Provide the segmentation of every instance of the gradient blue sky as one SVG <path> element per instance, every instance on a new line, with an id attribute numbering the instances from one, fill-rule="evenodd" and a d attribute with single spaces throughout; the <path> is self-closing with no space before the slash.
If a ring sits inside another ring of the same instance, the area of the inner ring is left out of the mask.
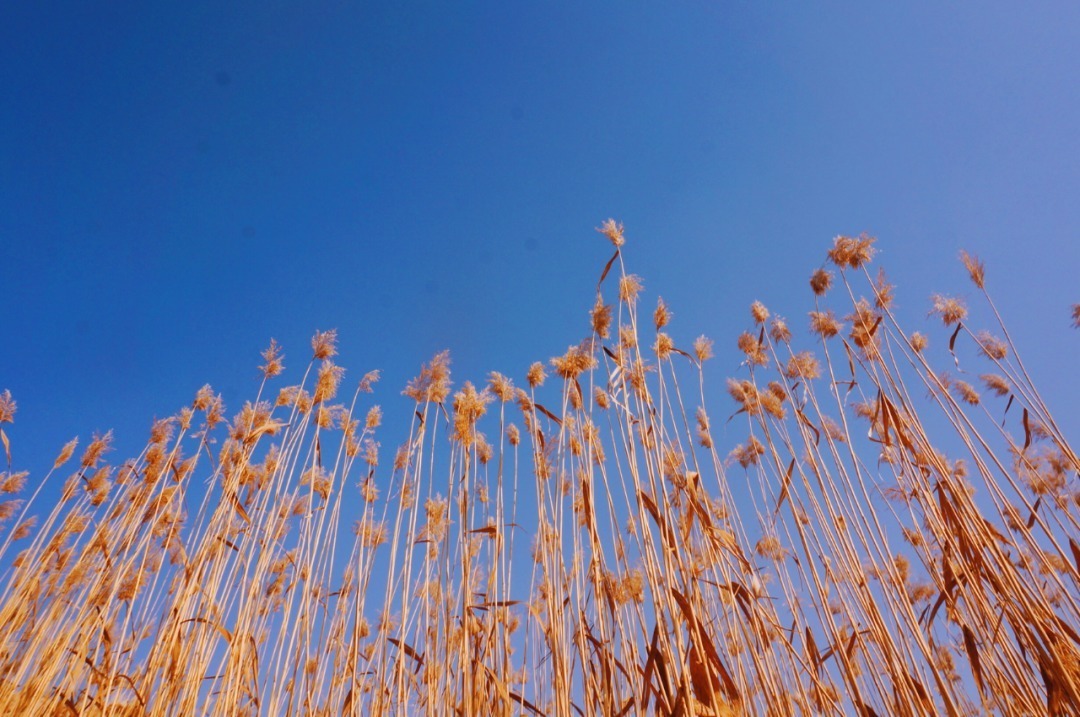
<path id="1" fill-rule="evenodd" d="M 800 327 L 811 302 L 806 280 L 837 233 L 875 234 L 905 314 L 920 322 L 935 291 L 976 297 L 955 257 L 963 247 L 986 259 L 990 288 L 1068 435 L 1077 436 L 1080 389 L 1075 368 L 1080 333 L 1069 327 L 1069 305 L 1080 300 L 1080 5 L 1073 3 L 420 2 L 64 3 L 9 3 L 0 22 L 0 269 L 3 335 L 0 382 L 20 403 L 12 436 L 16 465 L 40 477 L 66 439 L 115 428 L 120 459 L 143 444 L 152 418 L 173 413 L 209 381 L 235 409 L 258 388 L 258 353 L 273 336 L 284 345 L 289 367 L 300 370 L 314 329 L 339 328 L 342 360 L 354 380 L 373 367 L 385 373 L 376 398 L 387 412 L 384 446 L 401 440 L 409 406 L 399 390 L 433 352 L 451 349 L 456 385 L 497 369 L 521 381 L 528 363 L 557 354 L 586 335 L 595 280 L 611 249 L 592 229 L 610 215 L 626 223 L 628 266 L 675 309 L 674 337 L 684 343 L 703 332 L 717 339 L 714 386 L 739 367 L 733 339 L 746 324 L 748 303 L 758 298 Z"/>

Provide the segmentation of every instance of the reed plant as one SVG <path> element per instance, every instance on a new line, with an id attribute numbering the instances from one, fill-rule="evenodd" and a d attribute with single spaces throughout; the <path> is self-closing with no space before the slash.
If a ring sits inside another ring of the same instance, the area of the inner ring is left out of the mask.
<path id="1" fill-rule="evenodd" d="M 790 324 L 757 301 L 747 311 L 737 375 L 717 379 L 707 368 L 715 346 L 705 337 L 681 346 L 670 335 L 668 306 L 645 307 L 641 279 L 626 270 L 624 227 L 609 219 L 600 229 L 615 251 L 599 275 L 589 338 L 515 379 L 496 373 L 453 389 L 447 352 L 428 361 L 402 392 L 416 410 L 389 458 L 377 440 L 383 413 L 369 396 L 379 376 L 369 372 L 346 393 L 333 331 L 316 333 L 299 381 L 281 387 L 285 356 L 274 341 L 263 354 L 262 386 L 232 417 L 209 385 L 172 417 L 156 421 L 140 454 L 111 463 L 111 434 L 64 446 L 51 471 L 27 499 L 27 476 L 10 466 L 1 477 L 0 715 L 368 715 L 372 714 L 553 715 L 1080 715 L 1080 463 L 1033 382 L 991 298 L 983 264 L 965 253 L 961 258 L 993 325 L 970 327 L 967 306 L 955 297 L 934 296 L 926 333 L 901 326 L 885 274 L 872 272 L 873 238 L 838 237 L 807 286 L 809 317 Z M 14 419 L 15 401 L 0 393 L 0 424 Z M 720 424 L 739 440 L 723 447 L 717 437 Z M 731 402 L 711 400 L 723 380 Z M 59 500 L 40 505 L 46 483 Z"/>

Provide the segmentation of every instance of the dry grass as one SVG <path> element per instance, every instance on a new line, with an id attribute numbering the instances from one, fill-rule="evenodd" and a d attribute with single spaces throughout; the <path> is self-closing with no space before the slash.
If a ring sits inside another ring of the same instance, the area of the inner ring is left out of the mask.
<path id="1" fill-rule="evenodd" d="M 448 354 L 437 354 L 403 392 L 417 408 L 405 440 L 388 461 L 375 438 L 382 414 L 366 397 L 378 375 L 369 374 L 345 397 L 333 331 L 315 334 L 310 362 L 298 384 L 271 390 L 285 363 L 276 343 L 263 354 L 264 387 L 231 419 L 209 386 L 174 417 L 157 422 L 143 452 L 119 464 L 106 463 L 112 436 L 95 437 L 80 454 L 68 443 L 44 482 L 62 481 L 62 499 L 47 512 L 22 494 L 27 476 L 7 471 L 0 480 L 4 575 L 0 605 L 0 714 L 183 715 L 391 714 L 838 715 L 1080 714 L 1080 634 L 1077 458 L 1032 384 L 1005 326 L 971 332 L 967 307 L 952 298 L 933 296 L 929 341 L 947 345 L 946 369 L 980 376 L 989 394 L 933 365 L 928 338 L 897 323 L 885 274 L 869 275 L 873 238 L 839 238 L 811 280 L 808 331 L 753 303 L 739 344 L 745 364 L 727 383 L 733 404 L 705 406 L 707 337 L 683 348 L 664 331 L 672 317 L 664 303 L 639 323 L 641 281 L 623 268 L 624 228 L 611 220 L 600 229 L 616 250 L 601 273 L 591 339 L 528 371 L 522 389 L 500 374 L 452 392 Z M 981 262 L 965 253 L 962 261 L 994 317 Z M 741 440 L 724 450 L 712 430 L 723 419 Z M 12 420 L 16 402 L 0 393 L 0 422 Z"/>

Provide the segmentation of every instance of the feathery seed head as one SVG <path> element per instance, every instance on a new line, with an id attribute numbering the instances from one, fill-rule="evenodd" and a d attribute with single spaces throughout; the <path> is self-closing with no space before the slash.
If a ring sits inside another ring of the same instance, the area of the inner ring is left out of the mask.
<path id="1" fill-rule="evenodd" d="M 380 377 L 380 370 L 373 370 L 366 373 L 362 378 L 357 389 L 362 392 L 369 393 L 373 393 L 373 385 L 379 381 Z"/>
<path id="2" fill-rule="evenodd" d="M 787 551 L 783 548 L 779 539 L 774 536 L 768 535 L 762 537 L 755 546 L 755 552 L 763 558 L 778 562 L 783 560 L 787 555 Z"/>
<path id="3" fill-rule="evenodd" d="M 388 536 L 388 531 L 384 522 L 376 522 L 370 518 L 366 518 L 355 522 L 354 527 L 354 533 L 359 539 L 362 546 L 368 548 L 376 548 L 387 542 Z"/>
<path id="4" fill-rule="evenodd" d="M 685 462 L 685 458 L 682 452 L 674 445 L 662 447 L 661 464 L 661 471 L 664 476 L 669 479 L 675 479 L 682 475 Z"/>
<path id="5" fill-rule="evenodd" d="M 894 299 L 894 286 L 887 281 L 883 266 L 879 268 L 877 278 L 873 285 L 875 297 L 875 306 L 880 309 L 885 310 L 890 308 Z"/>
<path id="6" fill-rule="evenodd" d="M 746 445 L 738 444 L 731 452 L 729 456 L 729 460 L 736 460 L 743 468 L 747 468 L 758 463 L 760 458 L 765 452 L 765 448 L 756 437 L 751 436 Z"/>
<path id="7" fill-rule="evenodd" d="M 378 459 L 380 443 L 370 438 L 366 438 L 363 443 L 364 455 L 364 460 L 369 466 L 373 467 L 377 466 L 379 461 Z"/>
<path id="8" fill-rule="evenodd" d="M 574 379 L 582 373 L 597 367 L 597 361 L 593 353 L 582 346 L 569 346 L 567 353 L 560 357 L 554 357 L 550 361 L 557 374 L 568 381 Z"/>
<path id="9" fill-rule="evenodd" d="M 815 311 L 809 313 L 811 321 L 810 326 L 812 332 L 821 336 L 826 339 L 836 336 L 843 326 L 835 317 L 831 309 L 824 312 Z"/>
<path id="10" fill-rule="evenodd" d="M 818 362 L 812 353 L 808 351 L 804 351 L 793 355 L 789 358 L 784 372 L 787 377 L 793 379 L 811 380 L 820 377 L 820 367 Z"/>
<path id="11" fill-rule="evenodd" d="M 926 336 L 919 332 L 915 332 L 910 336 L 909 341 L 910 345 L 913 351 L 920 353 L 925 349 L 928 344 L 928 340 Z"/>
<path id="12" fill-rule="evenodd" d="M 657 330 L 659 330 L 668 324 L 672 318 L 672 314 L 663 300 L 662 297 L 658 297 L 657 307 L 654 312 L 654 323 Z"/>
<path id="13" fill-rule="evenodd" d="M 625 242 L 624 232 L 624 228 L 622 224 L 617 222 L 613 219 L 609 218 L 596 230 L 607 237 L 616 248 L 623 246 Z"/>
<path id="14" fill-rule="evenodd" d="M 95 434 L 93 439 L 81 458 L 81 465 L 85 468 L 96 468 L 98 462 L 101 456 L 110 449 L 113 438 L 111 429 L 102 436 Z"/>
<path id="15" fill-rule="evenodd" d="M 697 436 L 702 447 L 709 449 L 713 448 L 713 443 L 711 435 L 709 418 L 704 407 L 700 406 L 696 410 Z"/>
<path id="16" fill-rule="evenodd" d="M 206 383 L 197 393 L 192 405 L 192 409 L 204 412 L 207 428 L 211 429 L 218 424 L 225 420 L 224 415 L 225 407 L 221 396 L 215 394 L 211 386 Z"/>
<path id="17" fill-rule="evenodd" d="M 10 390 L 4 390 L 0 395 L 0 423 L 13 423 L 13 418 L 17 408 L 17 404 L 12 397 Z"/>
<path id="18" fill-rule="evenodd" d="M 767 391 L 759 393 L 759 399 L 761 407 L 764 412 L 782 421 L 786 416 L 786 411 L 782 404 L 787 399 L 787 395 L 782 386 L 776 382 L 770 382 Z"/>
<path id="19" fill-rule="evenodd" d="M 450 359 L 448 350 L 444 350 L 434 356 L 429 364 L 423 364 L 420 375 L 409 381 L 402 394 L 414 399 L 418 403 L 428 401 L 441 405 L 449 394 L 451 384 L 449 368 Z"/>
<path id="20" fill-rule="evenodd" d="M 747 356 L 746 363 L 751 366 L 756 365 L 766 365 L 768 362 L 768 356 L 761 342 L 752 334 L 748 332 L 744 332 L 738 337 L 737 344 L 738 348 Z"/>
<path id="21" fill-rule="evenodd" d="M 19 523 L 13 531 L 11 537 L 12 540 L 19 540 L 28 536 L 31 532 L 37 521 L 37 517 L 31 516 L 31 517 Z"/>
<path id="22" fill-rule="evenodd" d="M 810 281 L 810 285 L 815 295 L 822 296 L 828 291 L 832 284 L 833 277 L 832 273 L 823 268 L 820 268 L 812 274 Z"/>
<path id="23" fill-rule="evenodd" d="M 405 469 L 409 464 L 410 454 L 409 445 L 406 443 L 399 446 L 395 454 L 393 467 L 395 471 L 400 471 Z"/>
<path id="24" fill-rule="evenodd" d="M 325 332 L 316 331 L 311 341 L 313 352 L 313 358 L 319 360 L 325 360 L 337 354 L 336 344 L 337 340 L 337 333 L 336 329 L 332 329 Z"/>
<path id="25" fill-rule="evenodd" d="M 487 440 L 485 435 L 481 432 L 476 432 L 475 447 L 477 459 L 481 465 L 485 465 L 490 462 L 494 455 L 494 448 Z M 487 503 L 489 499 L 486 487 L 481 487 L 478 492 L 478 498 L 483 503 Z"/>
<path id="26" fill-rule="evenodd" d="M 770 323 L 769 332 L 770 337 L 778 343 L 789 343 L 791 339 L 792 335 L 785 319 L 779 316 L 774 316 Z"/>
<path id="27" fill-rule="evenodd" d="M 164 443 L 172 437 L 175 418 L 170 417 L 162 419 L 158 419 L 152 424 L 150 438 L 150 443 Z"/>
<path id="28" fill-rule="evenodd" d="M 280 374 L 284 369 L 283 361 L 284 357 L 276 340 L 272 338 L 269 347 L 260 353 L 265 362 L 260 368 L 265 378 L 272 378 Z"/>
<path id="29" fill-rule="evenodd" d="M 670 336 L 663 332 L 658 332 L 656 342 L 653 348 L 656 353 L 659 360 L 664 360 L 668 358 L 674 349 L 674 343 Z"/>
<path id="30" fill-rule="evenodd" d="M 536 388 L 543 385 L 546 378 L 546 374 L 544 366 L 541 362 L 533 362 L 528 370 L 526 377 L 527 381 L 532 388 Z"/>
<path id="31" fill-rule="evenodd" d="M 820 421 L 822 429 L 827 436 L 834 441 L 842 443 L 847 442 L 847 437 L 843 430 L 833 419 L 828 416 L 822 416 Z"/>
<path id="32" fill-rule="evenodd" d="M 770 315 L 768 309 L 759 301 L 754 301 L 751 306 L 750 310 L 752 318 L 756 324 L 764 324 Z"/>
<path id="33" fill-rule="evenodd" d="M 613 587 L 613 598 L 617 604 L 621 604 L 630 602 L 641 603 L 645 600 L 645 579 L 643 573 L 639 568 L 628 573 L 618 580 Z"/>
<path id="34" fill-rule="evenodd" d="M 76 437 L 67 443 L 62 449 L 60 453 L 55 460 L 53 468 L 56 469 L 65 463 L 71 458 L 78 443 L 78 438 Z"/>
<path id="35" fill-rule="evenodd" d="M 612 320 L 612 306 L 604 304 L 602 297 L 598 294 L 593 308 L 590 313 L 593 331 L 602 339 L 606 339 L 610 334 L 610 327 Z"/>
<path id="36" fill-rule="evenodd" d="M 828 258 L 837 266 L 842 269 L 846 267 L 857 269 L 871 260 L 876 250 L 872 246 L 876 239 L 864 233 L 857 238 L 838 236 L 834 238 L 834 247 L 828 251 Z"/>
<path id="37" fill-rule="evenodd" d="M 16 493 L 22 490 L 25 485 L 26 479 L 29 473 L 25 471 L 10 474 L 6 473 L 0 473 L 0 493 Z"/>
<path id="38" fill-rule="evenodd" d="M 1002 340 L 994 336 L 987 331 L 984 330 L 979 332 L 976 337 L 976 341 L 980 348 L 980 352 L 989 358 L 995 360 L 1002 360 L 1006 358 L 1008 351 L 1007 344 Z"/>
<path id="39" fill-rule="evenodd" d="M 827 253 L 829 260 L 842 269 L 847 266 L 849 258 L 854 254 L 855 240 L 849 237 L 838 235 L 833 240 L 833 247 Z"/>
<path id="40" fill-rule="evenodd" d="M 500 373 L 493 371 L 489 373 L 488 384 L 488 388 L 494 396 L 504 403 L 514 400 L 515 396 L 515 389 L 510 379 Z"/>
<path id="41" fill-rule="evenodd" d="M 739 381 L 728 378 L 727 383 L 728 392 L 740 405 L 742 410 L 751 415 L 756 415 L 760 414 L 762 409 L 759 392 L 754 384 L 750 381 Z"/>
<path id="42" fill-rule="evenodd" d="M 983 262 L 976 257 L 961 249 L 960 255 L 960 259 L 967 270 L 973 283 L 980 289 L 984 289 L 985 269 Z"/>
<path id="43" fill-rule="evenodd" d="M 454 438 L 468 445 L 472 445 L 474 441 L 474 429 L 477 422 L 486 412 L 487 406 L 494 398 L 488 390 L 478 391 L 470 381 L 465 381 L 461 391 L 454 394 L 453 409 Z"/>
<path id="44" fill-rule="evenodd" d="M 862 265 L 871 261 L 876 252 L 872 245 L 876 242 L 876 238 L 868 236 L 866 233 L 862 233 L 856 240 L 854 256 L 848 259 L 848 263 L 851 268 L 857 269 Z"/>
<path id="45" fill-rule="evenodd" d="M 648 396 L 647 375 L 656 369 L 642 360 L 640 361 L 632 361 L 626 368 L 626 372 L 630 385 L 638 396 L 644 399 Z"/>
<path id="46" fill-rule="evenodd" d="M 788 396 L 787 391 L 783 384 L 777 381 L 770 381 L 767 386 L 768 392 L 774 396 L 780 401 L 783 402 L 787 400 Z"/>
<path id="47" fill-rule="evenodd" d="M 425 508 L 426 524 L 424 528 L 424 534 L 427 539 L 437 543 L 445 537 L 449 523 L 448 510 L 448 501 L 438 494 L 434 499 L 429 498 L 425 502 Z"/>
<path id="48" fill-rule="evenodd" d="M 104 502 L 113 484 L 110 480 L 113 470 L 110 466 L 103 466 L 93 473 L 88 479 L 84 487 L 85 492 L 92 494 L 91 501 L 92 505 L 97 506 Z"/>
<path id="49" fill-rule="evenodd" d="M 967 382 L 957 379 L 953 379 L 951 383 L 951 387 L 956 395 L 963 401 L 971 405 L 978 405 L 980 400 L 978 392 Z"/>
<path id="50" fill-rule="evenodd" d="M 192 405 L 194 409 L 202 411 L 208 409 L 215 399 L 215 395 L 211 386 L 207 384 L 202 387 L 198 391 Z"/>
<path id="51" fill-rule="evenodd" d="M 310 394 L 299 386 L 293 386 L 280 388 L 275 404 L 276 406 L 296 406 L 300 413 L 305 414 L 311 409 L 312 401 Z"/>
<path id="52" fill-rule="evenodd" d="M 864 355 L 870 360 L 877 359 L 879 351 L 879 344 L 877 332 L 882 318 L 871 306 L 864 297 L 856 303 L 854 312 L 844 319 L 851 322 L 851 329 L 850 336 L 854 344 L 863 351 Z"/>
<path id="53" fill-rule="evenodd" d="M 932 296 L 932 308 L 930 312 L 931 315 L 935 314 L 940 315 L 945 325 L 948 326 L 964 320 L 967 315 L 967 310 L 964 304 L 959 298 L 942 296 L 936 294 Z"/>
<path id="54" fill-rule="evenodd" d="M 626 303 L 632 303 L 643 288 L 643 284 L 641 282 L 641 278 L 636 275 L 629 274 L 621 276 L 619 284 L 619 292 L 620 300 Z"/>
<path id="55" fill-rule="evenodd" d="M 333 485 L 332 477 L 320 466 L 313 466 L 302 473 L 300 480 L 300 485 L 305 486 L 310 486 L 311 490 L 325 500 L 330 493 Z"/>
<path id="56" fill-rule="evenodd" d="M 703 362 L 713 356 L 713 341 L 702 334 L 694 342 L 693 346 L 695 355 L 699 362 Z"/>
<path id="57" fill-rule="evenodd" d="M 1005 378 L 999 375 L 993 374 L 984 374 L 979 376 L 988 389 L 999 396 L 1005 396 L 1011 392 L 1011 386 Z"/>
<path id="58" fill-rule="evenodd" d="M 344 368 L 336 365 L 328 359 L 323 361 L 318 373 L 318 377 L 312 401 L 316 404 L 331 400 L 335 397 L 345 372 Z"/>

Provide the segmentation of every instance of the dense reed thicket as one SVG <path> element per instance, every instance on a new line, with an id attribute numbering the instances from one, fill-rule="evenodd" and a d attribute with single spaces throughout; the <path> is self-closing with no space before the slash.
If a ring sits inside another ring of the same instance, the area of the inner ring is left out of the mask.
<path id="1" fill-rule="evenodd" d="M 754 302 L 737 343 L 745 362 L 726 387 L 733 402 L 705 406 L 713 344 L 706 337 L 680 347 L 665 333 L 669 309 L 640 307 L 641 280 L 623 267 L 623 228 L 610 220 L 601 228 L 616 250 L 600 274 L 590 338 L 515 381 L 493 372 L 484 386 L 451 387 L 448 354 L 435 355 L 403 392 L 416 411 L 397 452 L 384 457 L 375 436 L 382 413 L 369 399 L 376 373 L 344 396 L 333 331 L 315 334 L 311 360 L 298 383 L 278 388 L 284 357 L 274 342 L 263 354 L 264 387 L 229 420 L 221 398 L 206 386 L 176 416 L 156 422 L 143 452 L 119 464 L 107 462 L 111 436 L 65 445 L 46 481 L 62 486 L 52 507 L 25 498 L 25 474 L 3 474 L 0 619 L 0 714 L 181 715 L 419 714 L 790 715 L 1080 714 L 1079 462 L 1028 375 L 1005 326 L 969 328 L 963 302 L 936 295 L 929 339 L 898 324 L 885 275 L 870 273 L 873 239 L 839 237 L 810 281 L 809 341 L 800 346 L 785 321 Z M 962 255 L 971 279 L 994 317 L 980 262 Z M 736 446 L 719 446 L 715 427 L 742 438 Z M 0 421 L 11 421 L 15 402 L 1 395 Z M 946 366 L 932 365 L 932 340 Z"/>

